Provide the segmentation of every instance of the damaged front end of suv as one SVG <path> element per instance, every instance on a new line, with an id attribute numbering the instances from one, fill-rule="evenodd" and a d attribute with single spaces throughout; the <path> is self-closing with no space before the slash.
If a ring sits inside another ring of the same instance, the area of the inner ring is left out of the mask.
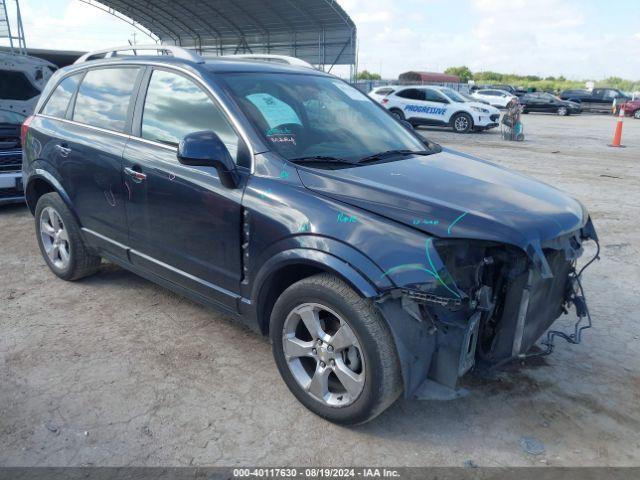
<path id="1" fill-rule="evenodd" d="M 494 368 L 513 360 L 548 354 L 553 350 L 554 337 L 559 336 L 571 343 L 580 343 L 582 330 L 592 325 L 581 282 L 582 270 L 577 270 L 577 261 L 583 252 L 583 243 L 589 240 L 599 242 L 590 218 L 583 227 L 527 249 L 494 241 L 431 237 L 425 240 L 423 262 L 397 265 L 384 272 L 399 287 L 386 292 L 378 298 L 378 304 L 386 318 L 406 317 L 404 322 L 396 322 L 392 327 L 401 360 L 405 385 L 405 395 L 428 399 L 450 399 L 461 395 L 458 385 L 460 379 L 473 368 L 480 369 Z M 577 317 L 574 331 L 569 333 L 549 330 L 555 319 L 574 310 Z M 541 350 L 533 347 L 546 331 Z"/>

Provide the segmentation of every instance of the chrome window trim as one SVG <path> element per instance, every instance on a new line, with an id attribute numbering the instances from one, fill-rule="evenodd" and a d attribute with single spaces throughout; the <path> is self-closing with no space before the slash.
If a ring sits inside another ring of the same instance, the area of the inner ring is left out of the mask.
<path id="1" fill-rule="evenodd" d="M 149 61 L 128 61 L 124 62 L 116 62 L 94 66 L 88 65 L 84 68 L 75 69 L 69 76 L 73 74 L 91 70 L 103 67 L 144 66 L 149 66 L 160 67 L 169 70 L 174 70 L 184 74 L 194 81 L 209 94 L 214 98 L 224 113 L 227 119 L 245 143 L 248 149 L 251 163 L 250 170 L 251 175 L 255 173 L 255 153 L 245 129 L 222 100 L 220 96 L 196 75 L 188 69 L 168 63 Z M 89 125 L 71 120 L 63 119 L 38 113 L 36 116 L 40 116 L 51 119 L 59 120 L 86 127 L 100 131 L 142 141 L 148 143 L 178 151 L 175 147 L 145 139 L 140 137 L 115 131 Z M 244 167 L 236 165 L 239 169 Z"/>
<path id="2" fill-rule="evenodd" d="M 164 143 L 151 140 L 145 138 L 132 135 L 130 135 L 129 138 L 131 140 L 137 141 L 166 149 L 166 150 L 173 151 L 177 153 L 178 148 Z"/>
<path id="3" fill-rule="evenodd" d="M 125 133 L 107 129 L 79 122 L 73 120 L 65 119 L 48 115 L 42 113 L 38 113 L 35 117 L 40 117 L 52 120 L 55 120 L 75 125 L 102 132 L 110 134 L 129 139 L 131 136 Z"/>

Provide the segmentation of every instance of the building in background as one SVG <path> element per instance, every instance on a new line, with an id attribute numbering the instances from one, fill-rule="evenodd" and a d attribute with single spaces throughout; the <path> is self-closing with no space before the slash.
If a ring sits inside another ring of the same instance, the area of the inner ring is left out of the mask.
<path id="1" fill-rule="evenodd" d="M 399 82 L 410 84 L 427 84 L 432 83 L 437 84 L 456 83 L 460 83 L 460 78 L 455 75 L 450 75 L 442 73 L 417 71 L 409 71 L 399 75 Z"/>

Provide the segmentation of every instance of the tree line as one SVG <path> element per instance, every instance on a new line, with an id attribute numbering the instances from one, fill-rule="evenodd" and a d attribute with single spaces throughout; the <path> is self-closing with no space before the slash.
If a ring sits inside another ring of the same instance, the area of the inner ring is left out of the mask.
<path id="1" fill-rule="evenodd" d="M 526 89 L 532 88 L 545 91 L 549 90 L 558 91 L 569 89 L 584 89 L 586 80 L 569 80 L 561 75 L 556 77 L 552 76 L 542 77 L 534 75 L 525 75 L 507 74 L 490 71 L 473 72 L 466 66 L 448 67 L 443 73 L 459 76 L 461 83 L 466 83 L 470 80 L 474 80 L 475 84 L 507 84 Z M 608 77 L 608 78 L 595 82 L 596 87 L 608 87 L 630 92 L 640 91 L 640 81 L 634 81 L 625 79 L 618 77 Z M 381 80 L 381 75 L 364 70 L 357 74 L 358 80 Z"/>

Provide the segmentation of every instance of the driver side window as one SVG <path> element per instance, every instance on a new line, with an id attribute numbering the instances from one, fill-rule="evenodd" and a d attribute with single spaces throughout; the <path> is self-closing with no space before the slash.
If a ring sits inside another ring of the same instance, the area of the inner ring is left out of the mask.
<path id="1" fill-rule="evenodd" d="M 141 136 L 146 139 L 170 145 L 175 146 L 188 134 L 200 131 L 214 131 L 226 146 L 232 158 L 238 163 L 238 156 L 240 139 L 219 108 L 205 92 L 191 80 L 179 74 L 161 70 L 154 70 L 150 80 L 146 96 L 142 119 Z"/>

